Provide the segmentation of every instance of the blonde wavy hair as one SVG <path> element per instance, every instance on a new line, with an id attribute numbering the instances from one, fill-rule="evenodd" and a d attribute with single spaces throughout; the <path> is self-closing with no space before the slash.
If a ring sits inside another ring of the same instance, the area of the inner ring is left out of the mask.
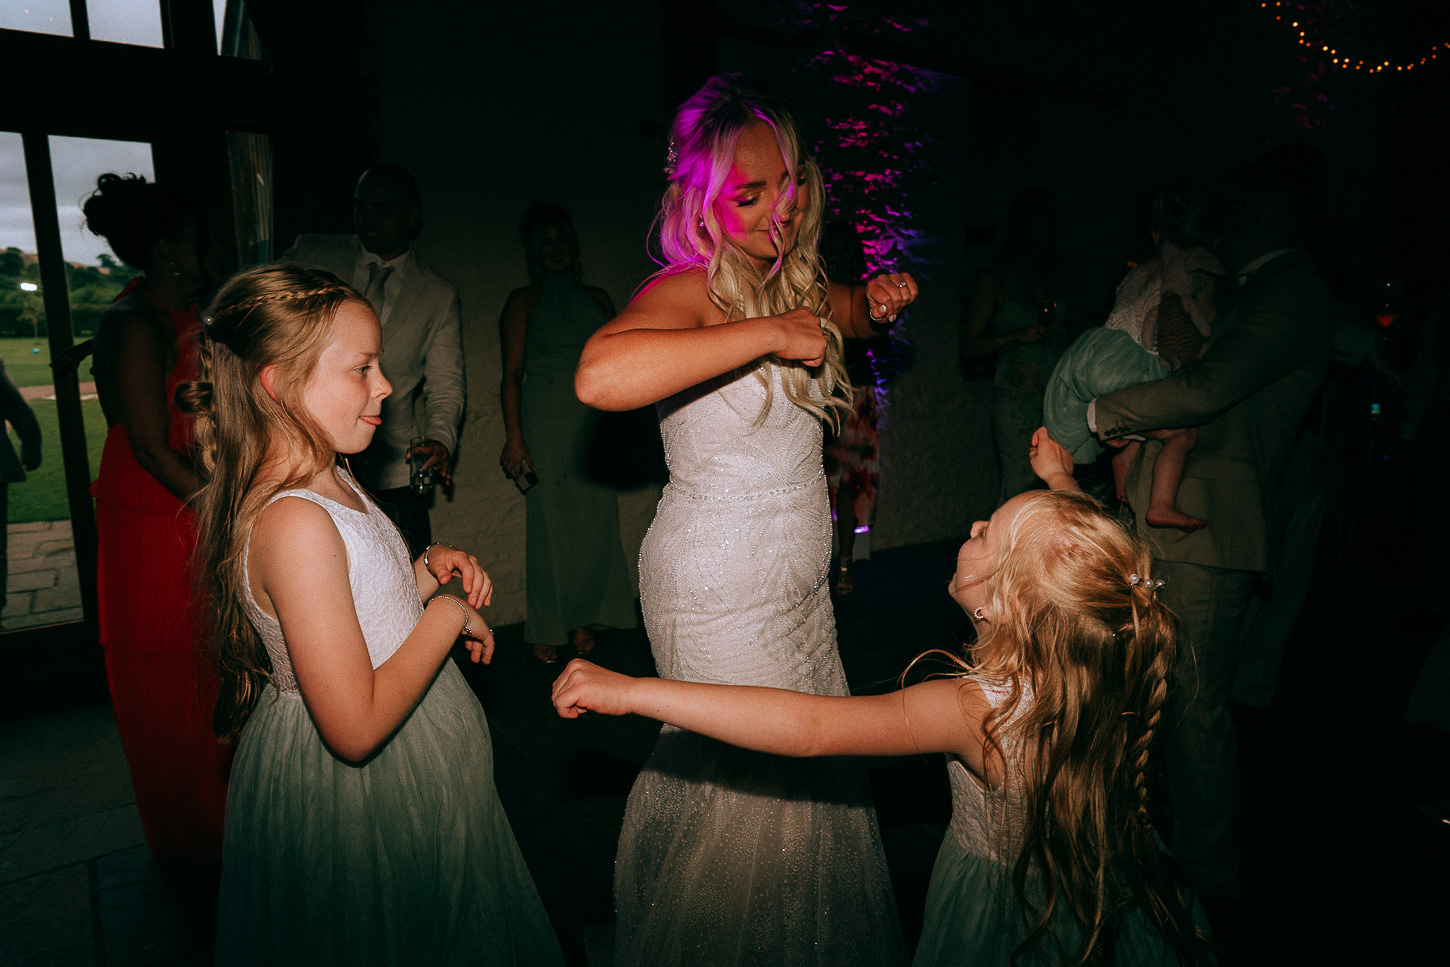
<path id="1" fill-rule="evenodd" d="M 1047 942 L 1066 953 L 1050 923 L 1062 905 L 1085 927 L 1081 948 L 1070 953 L 1073 964 L 1111 962 L 1116 916 L 1132 901 L 1139 903 L 1186 964 L 1204 960 L 1206 943 L 1191 919 L 1191 896 L 1175 881 L 1158 848 L 1150 818 L 1149 758 L 1163 726 L 1169 679 L 1178 652 L 1174 617 L 1157 596 L 1149 547 L 1091 497 L 1075 491 L 1044 491 L 1028 499 L 1005 527 L 995 559 L 983 573 L 962 578 L 982 583 L 994 619 L 969 650 L 967 667 L 973 675 L 1009 683 L 1009 697 L 987 717 L 984 729 L 990 747 L 1000 756 L 1007 747 L 1021 752 L 1007 770 L 1021 776 L 1025 829 L 1012 874 L 1028 932 L 1011 961 L 1030 952 L 1047 960 Z M 1045 891 L 1027 889 L 1041 881 Z"/>
<path id="2" fill-rule="evenodd" d="M 300 487 L 336 460 L 324 430 L 309 414 L 303 401 L 305 387 L 325 346 L 337 308 L 349 301 L 367 304 L 356 291 L 329 273 L 280 263 L 236 274 L 222 286 L 204 317 L 207 333 L 202 343 L 199 378 L 178 390 L 179 401 L 196 415 L 196 447 L 209 480 L 192 500 L 198 523 L 198 542 L 193 561 L 195 585 L 206 597 L 203 614 L 222 685 L 214 716 L 214 731 L 227 741 L 236 739 L 273 670 L 264 645 L 240 603 L 248 592 L 245 557 L 253 525 L 271 498 L 283 490 Z M 262 385 L 261 372 L 273 366 L 272 395 Z M 278 454 L 291 454 L 290 464 L 280 468 L 268 460 Z"/>
<path id="3" fill-rule="evenodd" d="M 813 371 L 797 361 L 779 360 L 786 398 L 837 427 L 842 414 L 850 410 L 851 387 L 843 360 L 843 338 L 832 320 L 824 265 L 817 250 L 824 207 L 823 179 L 817 165 L 805 152 L 793 117 L 781 102 L 746 90 L 738 74 L 716 75 L 681 106 L 672 128 L 669 180 L 655 224 L 665 267 L 652 278 L 696 268 L 704 269 L 710 300 L 724 312 L 728 321 L 770 316 L 804 307 L 821 319 L 828 347 L 824 364 Z M 714 209 L 732 168 L 740 135 L 756 122 L 770 127 L 789 174 L 783 209 L 771 212 L 771 233 L 779 254 L 763 272 L 726 234 Z M 780 216 L 794 212 L 798 225 L 795 244 L 786 251 Z M 796 212 L 797 181 L 803 177 L 809 203 Z M 755 371 L 772 393 L 772 382 L 759 362 Z"/>

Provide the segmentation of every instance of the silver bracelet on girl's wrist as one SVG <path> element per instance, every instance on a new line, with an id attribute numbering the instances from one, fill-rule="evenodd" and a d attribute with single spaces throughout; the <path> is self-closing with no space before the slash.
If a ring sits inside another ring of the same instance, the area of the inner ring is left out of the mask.
<path id="1" fill-rule="evenodd" d="M 433 548 L 439 546 L 443 546 L 457 550 L 451 543 L 439 541 L 430 544 L 426 547 L 422 558 L 425 568 L 431 571 L 430 560 L 430 553 Z"/>
<path id="2" fill-rule="evenodd" d="M 449 594 L 436 594 L 433 599 L 446 599 L 451 601 L 459 606 L 463 613 L 463 626 L 460 634 L 466 636 L 472 635 L 469 625 L 470 618 L 467 606 L 457 598 Z"/>

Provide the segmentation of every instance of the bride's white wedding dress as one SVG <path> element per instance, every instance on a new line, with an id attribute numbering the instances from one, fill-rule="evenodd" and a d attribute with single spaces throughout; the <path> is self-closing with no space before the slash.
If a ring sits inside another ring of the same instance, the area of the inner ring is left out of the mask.
<path id="1" fill-rule="evenodd" d="M 617 963 L 633 965 L 893 965 L 907 959 L 864 769 L 853 759 L 793 759 L 748 752 L 666 725 L 628 800 L 616 869 Z M 662 677 L 699 682 L 771 686 L 824 695 L 849 694 L 838 653 L 827 580 L 832 526 L 822 462 L 822 422 L 785 398 L 775 362 L 745 373 L 726 375 L 664 401 L 657 406 L 671 476 L 641 552 L 641 598 L 657 669 Z"/>

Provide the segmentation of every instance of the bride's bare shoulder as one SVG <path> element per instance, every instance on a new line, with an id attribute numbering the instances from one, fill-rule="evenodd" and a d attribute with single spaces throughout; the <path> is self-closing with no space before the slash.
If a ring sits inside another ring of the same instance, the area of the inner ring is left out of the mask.
<path id="1" fill-rule="evenodd" d="M 693 266 L 662 273 L 645 283 L 632 300 L 621 317 L 629 316 L 632 322 L 655 328 L 692 328 L 717 324 L 725 320 L 725 314 L 711 299 L 705 269 Z M 645 321 L 653 319 L 654 326 Z"/>

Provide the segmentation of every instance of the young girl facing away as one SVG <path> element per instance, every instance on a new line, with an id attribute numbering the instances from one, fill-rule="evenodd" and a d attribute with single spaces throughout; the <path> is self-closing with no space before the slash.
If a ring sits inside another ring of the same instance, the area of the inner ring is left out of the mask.
<path id="1" fill-rule="evenodd" d="M 1226 207 L 1217 195 L 1194 191 L 1158 193 L 1151 206 L 1151 233 L 1158 255 L 1134 267 L 1119 287 L 1114 308 L 1103 326 L 1084 333 L 1059 360 L 1044 394 L 1044 423 L 1077 462 L 1091 461 L 1103 450 L 1087 426 L 1087 408 L 1092 400 L 1128 385 L 1157 380 L 1196 361 L 1213 330 L 1225 268 L 1208 247 L 1221 238 L 1226 227 Z M 1163 443 L 1153 463 L 1149 505 L 1142 517 L 1152 526 L 1197 530 L 1207 524 L 1175 506 L 1187 458 L 1197 439 L 1196 428 L 1163 428 L 1143 435 Z M 1126 473 L 1142 443 L 1114 441 L 1123 448 L 1111 460 L 1119 499 L 1126 499 Z"/>
<path id="2" fill-rule="evenodd" d="M 827 697 L 773 689 L 629 678 L 576 659 L 554 685 L 554 702 L 561 715 L 639 713 L 743 747 L 789 756 L 948 754 L 954 813 L 932 877 L 916 965 L 1079 963 L 1162 964 L 1203 961 L 1206 956 L 1183 894 L 1170 880 L 1150 825 L 1146 767 L 1161 721 L 1175 649 L 1171 615 L 1157 599 L 1148 548 L 1091 498 L 1072 489 L 1022 493 L 976 524 L 960 553 L 949 593 L 970 614 L 979 635 L 959 675 L 937 678 L 883 696 Z M 1053 485 L 1070 485 L 1072 462 L 1041 430 L 1033 445 L 1033 466 Z"/>
<path id="3" fill-rule="evenodd" d="M 477 609 L 489 603 L 492 585 L 474 557 L 440 543 L 410 564 L 402 537 L 337 460 L 369 445 L 390 386 L 379 370 L 380 325 L 358 293 L 325 272 L 278 264 L 245 271 L 224 284 L 208 314 L 199 380 L 183 391 L 197 415 L 197 438 L 209 480 L 196 499 L 199 527 L 198 586 L 209 590 L 223 685 L 216 716 L 219 734 L 238 743 L 226 819 L 216 963 L 298 963 L 559 964 L 557 943 L 495 792 L 488 727 L 481 708 L 448 654 L 456 639 L 465 638 L 474 661 L 489 661 L 494 638 Z M 460 578 L 465 597 L 438 593 L 441 584 Z"/>

